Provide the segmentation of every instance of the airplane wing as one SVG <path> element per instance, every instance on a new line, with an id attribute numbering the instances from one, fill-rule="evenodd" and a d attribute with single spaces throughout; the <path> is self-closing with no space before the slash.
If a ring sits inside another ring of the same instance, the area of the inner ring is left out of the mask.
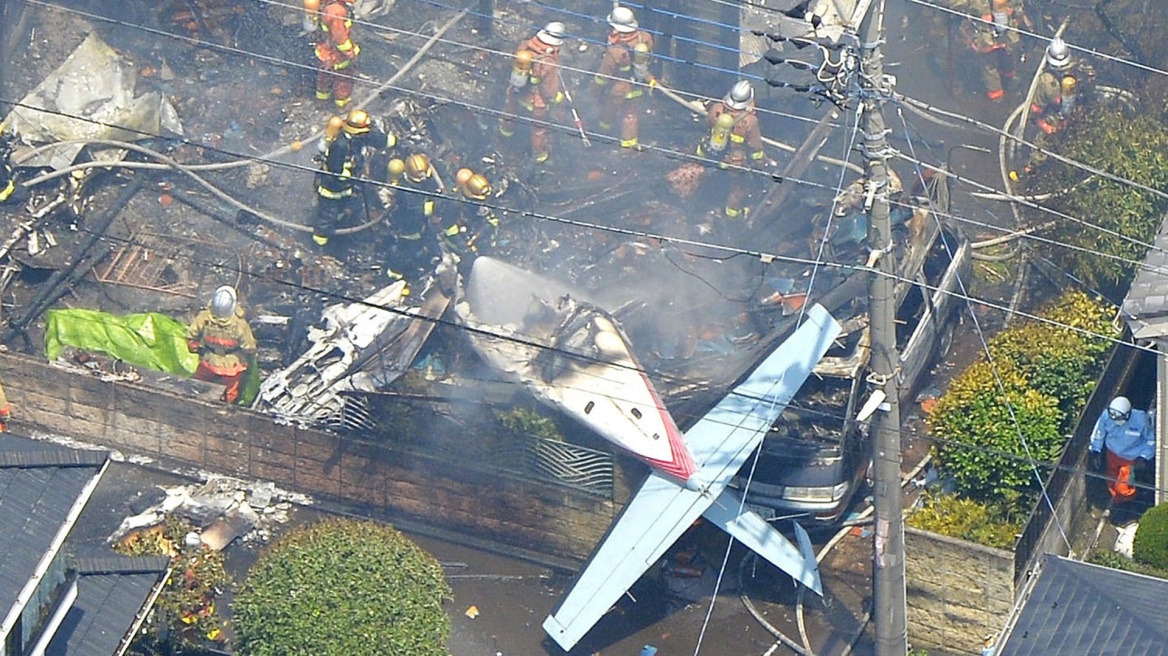
<path id="1" fill-rule="evenodd" d="M 565 598 L 543 624 L 545 631 L 566 651 L 571 649 L 665 551 L 703 514 L 712 514 L 711 519 L 731 532 L 745 536 L 748 546 L 763 548 L 763 555 L 801 581 L 814 583 L 818 590 L 818 572 L 811 579 L 799 550 L 755 514 L 755 520 L 738 518 L 738 502 L 732 494 L 723 495 L 727 484 L 773 424 L 839 333 L 840 325 L 819 305 L 809 309 L 805 323 L 750 373 L 748 377 L 686 433 L 686 441 L 701 469 L 694 475 L 700 483 L 683 487 L 672 479 L 653 471 L 625 508 Z M 715 499 L 719 499 L 717 510 L 710 511 Z"/>

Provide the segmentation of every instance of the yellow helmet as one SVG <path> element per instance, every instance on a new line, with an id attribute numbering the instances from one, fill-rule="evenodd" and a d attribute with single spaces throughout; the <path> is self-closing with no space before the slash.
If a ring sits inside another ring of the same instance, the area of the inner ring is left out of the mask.
<path id="1" fill-rule="evenodd" d="M 397 182 L 402 176 L 406 169 L 406 165 L 404 161 L 399 158 L 391 158 L 388 163 L 388 173 L 390 182 Z"/>
<path id="2" fill-rule="evenodd" d="M 492 192 L 491 186 L 483 174 L 473 173 L 461 187 L 465 196 L 474 200 L 484 200 L 488 198 Z"/>
<path id="3" fill-rule="evenodd" d="M 349 112 L 344 121 L 344 130 L 350 134 L 362 134 L 370 131 L 371 125 L 371 119 L 368 113 L 364 109 L 355 108 Z"/>
<path id="4" fill-rule="evenodd" d="M 419 153 L 409 155 L 405 161 L 405 174 L 408 179 L 413 182 L 421 182 L 429 178 L 432 173 L 431 163 L 426 155 Z"/>

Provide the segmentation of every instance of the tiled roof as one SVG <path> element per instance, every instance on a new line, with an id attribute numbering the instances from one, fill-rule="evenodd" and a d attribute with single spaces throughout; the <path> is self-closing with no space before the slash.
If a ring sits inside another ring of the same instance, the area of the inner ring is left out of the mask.
<path id="1" fill-rule="evenodd" d="M 1142 323 L 1151 319 L 1168 315 L 1168 215 L 1154 241 L 1154 247 L 1148 251 L 1140 268 L 1122 305 L 1133 332 L 1137 332 Z"/>
<path id="2" fill-rule="evenodd" d="M 1061 656 L 1073 654 L 1122 654 L 1126 656 L 1168 656 L 1168 623 L 1164 623 L 1164 608 L 1168 600 L 1168 581 L 1076 561 L 1047 554 L 1031 593 L 1004 642 L 999 647 L 998 656 Z"/>
<path id="3" fill-rule="evenodd" d="M 100 470 L 107 457 L 105 452 L 53 448 L 33 450 L 0 450 L 0 618 L 15 605 L 19 594 L 35 571 L 38 562 L 47 551 L 85 487 Z"/>
<path id="4" fill-rule="evenodd" d="M 136 616 L 150 598 L 154 589 L 163 579 L 168 569 L 169 559 L 165 557 L 143 557 L 137 558 L 111 556 L 77 560 L 78 580 L 78 596 L 51 640 L 45 652 L 46 656 L 110 656 L 116 653 L 122 639 L 133 626 Z"/>

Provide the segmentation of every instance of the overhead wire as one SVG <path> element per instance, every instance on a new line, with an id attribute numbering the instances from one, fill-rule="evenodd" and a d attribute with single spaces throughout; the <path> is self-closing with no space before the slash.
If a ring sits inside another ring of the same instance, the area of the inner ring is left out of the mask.
<path id="1" fill-rule="evenodd" d="M 68 11 L 77 13 L 102 20 L 108 20 L 124 26 L 143 29 L 163 35 L 178 38 L 208 47 L 218 47 L 225 48 L 237 54 L 241 54 L 264 57 L 255 53 L 251 53 L 247 51 L 231 48 L 181 35 L 154 29 L 132 23 L 128 23 L 73 9 L 61 7 L 45 0 L 21 0 L 27 3 L 33 4 L 50 6 Z M 977 121 L 974 119 L 945 111 L 923 103 L 919 103 L 923 108 L 966 120 L 977 126 L 1000 134 L 1002 131 L 996 128 Z M 490 108 L 478 106 L 451 98 L 444 98 L 431 95 L 431 98 L 444 102 L 449 102 L 462 105 L 477 111 L 502 115 L 502 112 L 498 112 Z M 673 151 L 658 148 L 671 156 L 687 158 L 696 158 L 699 156 L 679 151 Z M 1095 225 L 1062 213 L 1057 213 L 1063 218 L 1067 218 L 1092 228 L 1096 227 Z M 275 58 L 269 58 L 278 63 L 282 63 L 316 69 L 303 64 Z M 1074 166 L 1078 163 L 1051 152 L 1051 156 L 1057 159 L 1062 158 L 1069 164 Z M 389 88 L 393 88 L 404 92 L 417 94 L 426 97 L 427 95 L 407 89 L 389 86 Z M 293 6 L 272 0 L 261 0 L 264 2 L 285 7 Z M 549 126 L 566 131 L 571 130 L 566 126 L 562 126 L 549 122 Z M 743 169 L 749 173 L 766 175 L 766 173 L 756 171 L 752 169 L 747 168 Z M 789 180 L 798 184 L 805 184 L 807 181 L 800 180 L 795 178 L 789 178 Z M 1046 208 L 1032 202 L 1031 206 L 1046 212 Z M 596 136 L 605 139 L 612 140 L 613 138 L 606 135 L 597 134 Z M 1144 190 L 1152 191 L 1154 193 L 1164 194 L 1148 187 L 1142 186 Z M 1122 239 L 1131 239 L 1112 231 L 1112 234 Z M 477 47 L 455 42 L 448 42 L 465 47 Z M 1154 246 L 1152 245 L 1137 241 L 1136 243 L 1141 246 Z M 395 30 L 417 36 L 421 36 L 414 33 L 403 30 Z M 715 162 L 712 160 L 703 160 L 703 163 L 709 165 Z M 1112 176 L 1118 182 L 1125 182 L 1125 180 L 1116 176 Z M 497 51 L 491 51 L 484 48 L 483 50 L 497 54 L 507 54 Z M 204 166 L 225 166 L 222 164 L 201 165 Z M 1034 144 L 1024 141 L 1022 142 L 1037 148 Z M 982 186 L 982 188 L 992 191 L 996 191 L 991 188 Z M 253 156 L 241 155 L 244 157 L 253 158 Z M 904 96 L 898 96 L 897 99 L 902 99 Z M 202 147 L 207 147 L 202 144 L 196 144 Z M 431 0 L 418 0 L 421 1 L 433 1 Z M 296 11 L 302 11 L 300 8 Z"/>
<path id="2" fill-rule="evenodd" d="M 60 7 L 51 3 L 37 3 L 36 0 L 24 0 L 27 2 L 31 2 L 35 4 L 47 4 L 58 8 Z M 917 0 L 912 0 L 921 4 L 932 4 L 930 3 L 922 3 Z M 1150 69 L 1156 72 L 1163 72 L 1156 69 Z M 971 298 L 967 296 L 966 298 Z M 1033 318 L 1035 317 L 1030 317 Z"/>
<path id="3" fill-rule="evenodd" d="M 961 292 L 966 298 L 966 307 L 973 323 L 985 360 L 989 364 L 994 380 L 1021 445 L 1026 454 L 1035 481 L 1041 492 L 1041 498 L 1045 500 L 1051 512 L 1057 528 L 1067 549 L 1072 550 L 1070 542 L 1056 508 L 1048 493 L 1045 482 L 1039 470 L 1039 462 L 1035 458 L 1028 439 L 1023 432 L 1013 405 L 1008 394 L 978 317 L 970 300 L 965 282 L 958 274 L 957 283 Z M 902 111 L 898 112 L 913 158 L 917 157 L 907 122 Z M 954 251 L 942 229 L 938 237 L 952 260 L 955 256 Z M 925 185 L 924 171 L 919 167 L 914 169 L 920 184 Z M 934 215 L 940 229 L 940 219 Z"/>
<path id="4" fill-rule="evenodd" d="M 678 240 L 678 243 L 685 244 L 687 241 L 690 245 L 713 246 L 717 246 L 707 242 L 703 242 L 692 240 Z M 588 224 L 581 222 L 571 222 L 575 225 L 587 226 L 597 228 L 607 229 L 607 226 L 601 226 L 594 224 Z M 742 251 L 741 254 L 755 255 L 759 255 L 759 252 Z M 541 215 L 541 218 L 545 218 L 555 220 L 555 217 L 545 215 Z M 502 207 L 497 207 L 494 209 L 500 209 L 506 211 L 513 211 L 508 208 Z M 798 258 L 779 258 L 789 261 L 794 261 Z M 28 2 L 36 3 L 40 0 L 24 0 Z M 201 147 L 208 147 L 193 141 L 194 145 L 198 145 Z M 814 260 L 802 260 L 806 263 L 814 263 Z M 250 157 L 236 153 L 233 155 L 244 157 Z M 305 166 L 304 168 L 311 170 L 315 170 Z M 957 178 L 968 182 L 972 182 L 961 178 Z M 769 253 L 765 257 L 772 257 Z M 530 215 L 534 213 L 526 212 Z M 823 185 L 815 185 L 821 187 Z"/>

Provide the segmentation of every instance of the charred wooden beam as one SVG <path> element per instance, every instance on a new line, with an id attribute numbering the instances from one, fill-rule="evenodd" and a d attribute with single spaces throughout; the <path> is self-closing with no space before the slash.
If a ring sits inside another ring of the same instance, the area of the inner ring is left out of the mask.
<path id="1" fill-rule="evenodd" d="M 81 246 L 68 266 L 55 272 L 45 284 L 44 288 L 34 297 L 21 316 L 11 321 L 0 338 L 0 342 L 6 343 L 19 334 L 25 341 L 26 348 L 32 349 L 32 343 L 27 334 L 27 328 L 50 306 L 67 293 L 74 283 L 89 272 L 98 260 L 90 256 L 90 252 L 100 239 L 104 237 L 112 223 L 146 182 L 147 176 L 138 175 L 121 192 L 104 214 L 93 225 L 93 230 L 90 236 Z"/>

